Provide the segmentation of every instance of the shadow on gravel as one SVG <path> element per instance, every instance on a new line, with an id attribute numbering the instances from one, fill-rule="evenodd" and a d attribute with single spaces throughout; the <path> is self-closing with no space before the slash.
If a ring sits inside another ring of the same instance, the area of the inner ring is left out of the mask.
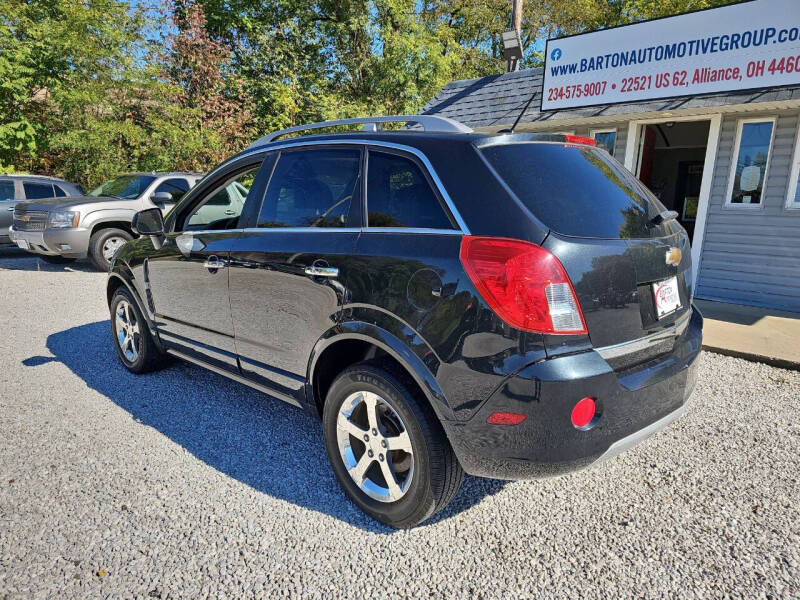
<path id="1" fill-rule="evenodd" d="M 41 256 L 24 251 L 14 246 L 0 246 L 0 270 L 31 271 L 64 272 L 98 272 L 87 260 L 79 260 L 62 263 L 50 263 L 44 260 Z"/>
<path id="2" fill-rule="evenodd" d="M 54 357 L 35 356 L 25 359 L 22 364 L 32 369 L 52 361 L 63 363 L 92 388 L 110 399 L 138 421 L 154 428 L 212 467 L 266 494 L 334 517 L 365 530 L 389 535 L 395 531 L 373 521 L 351 503 L 339 486 L 329 465 L 322 438 L 321 426 L 316 418 L 301 410 L 201 368 L 175 361 L 163 371 L 143 376 L 131 375 L 119 362 L 109 334 L 109 320 L 71 328 L 48 336 L 47 347 Z M 467 477 L 453 502 L 430 522 L 437 522 L 466 510 L 486 497 L 501 490 L 505 482 Z"/>

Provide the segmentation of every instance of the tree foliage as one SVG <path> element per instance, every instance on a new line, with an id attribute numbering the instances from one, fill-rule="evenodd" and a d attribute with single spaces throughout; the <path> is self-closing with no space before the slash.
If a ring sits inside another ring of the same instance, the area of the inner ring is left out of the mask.
<path id="1" fill-rule="evenodd" d="M 164 169 L 206 170 L 267 131 L 314 120 L 374 114 L 415 113 L 450 80 L 484 76 L 504 71 L 499 34 L 510 25 L 510 0 L 138 0 L 133 4 L 120 0 L 4 0 L 0 6 L 0 168 L 53 173 L 91 186 L 121 171 Z M 524 68 L 539 65 L 544 39 L 728 3 L 721 0 L 527 0 L 523 17 Z"/>

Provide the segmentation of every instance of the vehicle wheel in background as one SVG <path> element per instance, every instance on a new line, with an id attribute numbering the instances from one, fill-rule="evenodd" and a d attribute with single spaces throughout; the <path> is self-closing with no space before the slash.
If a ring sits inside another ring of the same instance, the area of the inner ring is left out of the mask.
<path id="1" fill-rule="evenodd" d="M 166 355 L 159 350 L 151 336 L 148 326 L 137 305 L 128 290 L 123 287 L 115 292 L 110 303 L 111 325 L 115 348 L 120 359 L 126 368 L 133 373 L 140 374 L 156 370 L 166 365 Z"/>
<path id="2" fill-rule="evenodd" d="M 51 264 L 67 264 L 76 261 L 76 258 L 71 257 L 67 257 L 56 255 L 38 255 L 38 257 L 45 262 Z"/>
<path id="3" fill-rule="evenodd" d="M 89 257 L 93 265 L 100 270 L 106 272 L 110 270 L 112 260 L 115 253 L 124 243 L 133 239 L 132 235 L 124 230 L 116 228 L 101 229 L 92 234 L 89 245 Z"/>
<path id="4" fill-rule="evenodd" d="M 323 427 L 327 453 L 339 482 L 353 501 L 365 512 L 377 520 L 393 527 L 412 527 L 427 519 L 447 505 L 460 487 L 463 471 L 435 414 L 407 374 L 387 362 L 369 361 L 348 368 L 339 375 L 328 392 L 323 413 Z"/>

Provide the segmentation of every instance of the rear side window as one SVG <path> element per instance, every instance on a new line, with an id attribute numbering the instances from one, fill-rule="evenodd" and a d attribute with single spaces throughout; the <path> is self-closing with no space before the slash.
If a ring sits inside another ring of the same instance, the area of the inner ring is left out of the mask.
<path id="1" fill-rule="evenodd" d="M 565 235 L 598 238 L 649 238 L 651 230 L 648 226 L 648 220 L 665 209 L 655 197 L 623 167 L 604 152 L 592 147 L 533 142 L 535 143 L 503 144 L 483 147 L 479 150 L 522 203 L 548 228 Z"/>
<path id="2" fill-rule="evenodd" d="M 37 199 L 42 199 L 55 197 L 52 184 L 44 184 L 28 182 L 24 182 L 23 184 L 26 200 Z"/>
<path id="3" fill-rule="evenodd" d="M 352 199 L 356 193 L 360 170 L 361 154 L 360 149 L 306 149 L 281 153 L 270 181 L 265 199 L 258 220 L 258 227 L 346 227 Z"/>
<path id="4" fill-rule="evenodd" d="M 67 193 L 59 186 L 57 185 L 53 185 L 56 198 L 57 197 L 66 197 Z"/>
<path id="5" fill-rule="evenodd" d="M 380 152 L 370 151 L 368 160 L 367 177 L 367 199 L 368 227 L 393 227 L 439 229 L 454 229 L 439 200 L 420 169 L 414 161 L 402 156 Z"/>
<path id="6" fill-rule="evenodd" d="M 14 185 L 14 181 L 0 181 L 0 201 L 13 201 L 15 198 Z"/>

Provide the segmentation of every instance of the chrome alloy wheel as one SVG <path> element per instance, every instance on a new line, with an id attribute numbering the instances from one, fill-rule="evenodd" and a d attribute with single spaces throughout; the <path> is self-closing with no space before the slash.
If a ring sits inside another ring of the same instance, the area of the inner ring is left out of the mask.
<path id="1" fill-rule="evenodd" d="M 134 363 L 138 358 L 140 352 L 141 342 L 141 337 L 140 326 L 136 318 L 136 313 L 126 300 L 122 300 L 117 305 L 115 319 L 117 343 L 123 354 L 129 362 Z"/>
<path id="2" fill-rule="evenodd" d="M 119 236 L 112 236 L 105 240 L 102 249 L 102 254 L 105 260 L 110 263 L 113 259 L 115 254 L 120 247 L 125 244 L 127 240 Z"/>
<path id="3" fill-rule="evenodd" d="M 383 397 L 371 392 L 361 391 L 352 394 L 346 398 L 339 410 L 337 418 L 337 440 L 341 458 L 350 476 L 363 492 L 372 498 L 381 502 L 395 502 L 406 494 L 412 481 L 414 469 L 413 450 L 407 428 L 398 414 Z"/>

